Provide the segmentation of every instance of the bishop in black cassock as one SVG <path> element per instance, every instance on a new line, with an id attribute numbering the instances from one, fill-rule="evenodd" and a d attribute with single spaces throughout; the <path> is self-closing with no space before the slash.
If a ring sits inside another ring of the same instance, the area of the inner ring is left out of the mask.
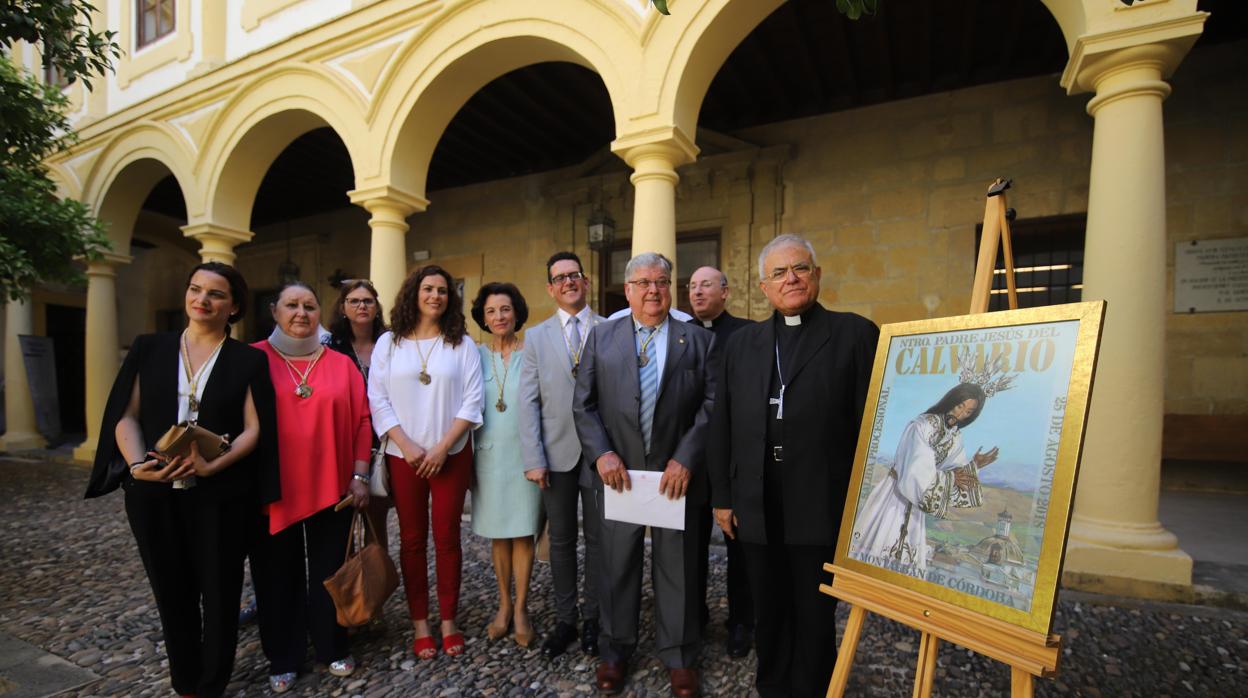
<path id="1" fill-rule="evenodd" d="M 756 612 L 757 687 L 761 696 L 824 696 L 836 660 L 835 599 L 818 591 L 819 584 L 830 581 L 821 565 L 832 560 L 866 398 L 879 331 L 872 322 L 855 314 L 830 312 L 817 303 L 821 274 L 808 241 L 786 234 L 770 242 L 761 253 L 761 287 L 774 309 L 773 317 L 735 332 L 723 350 L 720 385 L 712 418 L 707 457 L 717 524 L 742 542 Z"/>

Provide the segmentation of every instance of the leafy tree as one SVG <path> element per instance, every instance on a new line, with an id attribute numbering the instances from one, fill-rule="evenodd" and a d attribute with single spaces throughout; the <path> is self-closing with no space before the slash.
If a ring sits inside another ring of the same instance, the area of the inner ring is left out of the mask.
<path id="1" fill-rule="evenodd" d="M 0 0 L 0 207 L 0 299 L 23 299 L 38 282 L 81 280 L 81 274 L 73 260 L 79 257 L 94 258 L 110 246 L 102 225 L 80 201 L 59 199 L 44 160 L 76 142 L 66 114 L 68 100 L 59 85 L 46 84 L 14 63 L 12 52 L 16 40 L 40 45 L 45 68 L 53 69 L 67 85 L 80 82 L 89 90 L 92 78 L 104 75 L 121 51 L 114 41 L 114 32 L 96 32 L 91 26 L 92 5 L 82 0 Z"/>
<path id="2" fill-rule="evenodd" d="M 835 0 L 838 11 L 846 15 L 849 19 L 857 20 L 864 14 L 875 14 L 878 7 L 879 0 Z M 660 13 L 666 15 L 670 14 L 667 0 L 650 0 Z M 1128 5 L 1135 0 L 1122 0 Z"/>

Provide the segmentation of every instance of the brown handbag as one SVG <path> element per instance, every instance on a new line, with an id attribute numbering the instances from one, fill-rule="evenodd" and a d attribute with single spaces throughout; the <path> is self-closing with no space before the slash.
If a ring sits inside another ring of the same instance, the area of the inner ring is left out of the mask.
<path id="1" fill-rule="evenodd" d="M 218 435 L 197 425 L 194 421 L 184 421 L 171 427 L 155 444 L 155 451 L 167 459 L 189 455 L 191 443 L 197 443 L 200 454 L 206 461 L 210 461 L 227 452 L 231 448 L 227 437 Z"/>
<path id="2" fill-rule="evenodd" d="M 337 571 L 323 582 L 335 605 L 337 623 L 344 627 L 361 626 L 380 616 L 385 602 L 398 586 L 399 580 L 397 571 L 387 552 L 378 542 L 370 521 L 357 510 L 348 535 L 345 561 Z M 363 525 L 368 527 L 373 540 L 352 554 L 353 543 L 363 542 Z"/>

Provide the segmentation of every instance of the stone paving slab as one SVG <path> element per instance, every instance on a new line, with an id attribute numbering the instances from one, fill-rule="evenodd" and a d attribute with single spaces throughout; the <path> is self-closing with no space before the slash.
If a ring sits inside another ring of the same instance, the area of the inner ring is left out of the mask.
<path id="1" fill-rule="evenodd" d="M 4 698 L 31 698 L 49 696 L 94 682 L 98 677 L 92 672 L 4 633 L 0 633 L 0 695 Z"/>
<path id="2" fill-rule="evenodd" d="M 123 514 L 120 493 L 93 502 L 80 499 L 88 474 L 84 467 L 0 459 L 0 591 L 0 630 L 101 676 L 100 681 L 65 694 L 75 696 L 171 696 L 158 616 Z M 1065 640 L 1060 677 L 1037 683 L 1037 696 L 1248 696 L 1248 614 L 1219 608 L 1141 603 L 1073 593 L 1064 595 L 1056 614 L 1055 629 Z M 384 625 L 367 628 L 353 638 L 353 652 L 361 665 L 355 676 L 340 680 L 318 667 L 299 677 L 291 696 L 592 696 L 594 662 L 572 652 L 552 662 L 507 641 L 488 643 L 483 633 L 496 608 L 488 544 L 464 528 L 464 576 L 460 622 L 467 635 L 467 655 L 418 663 L 410 654 L 411 633 L 401 589 L 387 604 Z M 918 634 L 876 616 L 866 622 L 850 683 L 849 696 L 908 696 L 918 645 Z M 732 661 L 723 651 L 725 607 L 722 548 L 712 548 L 712 622 L 703 656 L 704 692 L 711 696 L 752 696 L 753 657 Z M 946 643 L 940 649 L 934 696 L 1003 696 L 1009 693 L 1009 669 Z M 641 645 L 625 696 L 667 696 L 666 673 L 653 654 L 652 598 L 648 583 L 644 595 Z M 266 667 L 254 625 L 243 628 L 231 695 L 267 695 Z M 538 564 L 534 573 L 531 612 L 539 632 L 553 627 L 549 565 Z M 391 517 L 391 541 L 397 543 L 397 528 Z"/>

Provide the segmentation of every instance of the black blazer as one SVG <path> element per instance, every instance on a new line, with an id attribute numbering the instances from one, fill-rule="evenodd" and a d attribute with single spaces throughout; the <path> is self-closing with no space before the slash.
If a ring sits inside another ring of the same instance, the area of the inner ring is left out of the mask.
<path id="1" fill-rule="evenodd" d="M 706 433 L 715 391 L 716 370 L 711 359 L 714 336 L 704 329 L 668 318 L 667 352 L 653 419 L 651 452 L 647 458 L 639 422 L 640 388 L 633 320 L 631 315 L 594 326 L 587 339 L 578 371 L 573 403 L 574 420 L 585 458 L 592 464 L 604 453 L 614 450 L 628 469 L 663 471 L 669 459 L 674 459 L 691 471 L 691 482 L 686 494 L 692 504 L 705 505 L 710 494 L 704 462 Z"/>
<path id="2" fill-rule="evenodd" d="M 760 544 L 772 542 L 805 545 L 835 545 L 880 331 L 871 321 L 852 313 L 829 312 L 817 304 L 806 313 L 786 389 L 783 428 L 784 462 L 774 467 L 781 467 L 785 541 L 766 541 L 764 494 L 765 454 L 775 350 L 775 317 L 735 331 L 723 351 L 717 397 L 711 421 L 707 458 L 712 488 L 712 507 L 732 509 L 738 520 L 740 540 Z"/>
<path id="3" fill-rule="evenodd" d="M 249 388 L 260 420 L 260 439 L 254 451 L 219 474 L 198 480 L 197 489 L 210 496 L 260 496 L 263 503 L 276 501 L 280 495 L 274 395 L 267 359 L 264 352 L 228 337 L 204 388 L 198 425 L 215 433 L 235 436 L 243 432 L 245 398 Z M 115 429 L 129 402 L 135 378 L 140 378 L 140 424 L 147 449 L 151 450 L 159 439 L 177 421 L 180 339 L 181 333 L 159 333 L 140 336 L 136 338 L 119 372 L 109 396 L 101 426 L 95 461 L 86 493 L 87 499 L 107 494 L 129 479 L 129 467 L 116 444 Z M 169 485 L 153 485 L 170 489 Z"/>

